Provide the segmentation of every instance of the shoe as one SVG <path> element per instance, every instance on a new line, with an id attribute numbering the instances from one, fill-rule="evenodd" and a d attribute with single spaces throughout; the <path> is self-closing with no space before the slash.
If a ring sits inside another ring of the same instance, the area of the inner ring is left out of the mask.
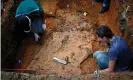
<path id="1" fill-rule="evenodd" d="M 98 12 L 101 14 L 107 12 L 109 9 L 109 7 L 102 7 L 102 9 Z"/>

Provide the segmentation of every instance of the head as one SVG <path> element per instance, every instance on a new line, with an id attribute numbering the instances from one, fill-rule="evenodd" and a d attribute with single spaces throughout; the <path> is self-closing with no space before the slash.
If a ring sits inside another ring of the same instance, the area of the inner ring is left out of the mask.
<path id="1" fill-rule="evenodd" d="M 18 21 L 18 27 L 21 32 L 28 33 L 31 31 L 31 19 L 26 15 L 24 15 L 20 17 Z"/>
<path id="2" fill-rule="evenodd" d="M 109 43 L 112 38 L 114 35 L 111 30 L 111 29 L 106 26 L 103 25 L 101 26 L 96 30 L 96 34 L 98 35 L 98 41 L 100 42 L 104 42 Z"/>

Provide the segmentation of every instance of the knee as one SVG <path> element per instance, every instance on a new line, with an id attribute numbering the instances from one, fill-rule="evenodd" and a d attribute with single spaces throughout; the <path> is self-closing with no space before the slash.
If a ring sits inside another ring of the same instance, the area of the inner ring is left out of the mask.
<path id="1" fill-rule="evenodd" d="M 101 62 L 103 62 L 105 59 L 104 55 L 101 54 L 97 56 L 96 59 Z"/>
<path id="2" fill-rule="evenodd" d="M 100 51 L 96 51 L 93 55 L 93 56 L 96 60 L 96 57 L 102 52 Z"/>

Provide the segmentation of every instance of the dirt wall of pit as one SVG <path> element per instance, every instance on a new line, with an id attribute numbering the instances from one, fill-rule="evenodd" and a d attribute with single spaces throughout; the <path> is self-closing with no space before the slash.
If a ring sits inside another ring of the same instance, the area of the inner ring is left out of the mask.
<path id="1" fill-rule="evenodd" d="M 2 13 L 1 20 L 1 58 L 2 68 L 13 68 L 16 62 L 15 57 L 19 48 L 21 41 L 19 41 L 16 39 L 16 35 L 14 31 L 15 23 L 15 15 L 16 9 L 19 3 L 19 2 L 14 3 L 14 0 L 5 0 L 3 4 L 4 4 L 4 7 L 5 11 L 6 12 Z"/>
<path id="2" fill-rule="evenodd" d="M 132 5 L 133 1 L 133 0 L 129 0 L 123 3 L 120 4 L 122 4 L 120 10 L 121 14 L 119 20 L 119 26 L 120 30 L 124 33 L 123 37 L 126 39 L 129 45 L 132 49 L 133 51 L 133 3 Z"/>

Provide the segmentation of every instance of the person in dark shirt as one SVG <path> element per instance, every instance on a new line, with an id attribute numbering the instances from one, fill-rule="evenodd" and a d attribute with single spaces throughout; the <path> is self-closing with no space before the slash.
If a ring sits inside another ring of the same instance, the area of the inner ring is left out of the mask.
<path id="1" fill-rule="evenodd" d="M 109 46 L 108 51 L 96 51 L 93 55 L 93 56 L 97 63 L 100 70 L 100 72 L 116 72 L 129 71 L 130 64 L 133 57 L 132 54 L 133 54 L 130 48 L 127 43 L 123 38 L 119 36 L 115 36 L 110 29 L 111 28 L 107 28 L 109 27 L 102 25 L 104 26 L 100 26 L 96 31 L 96 33 L 98 37 L 98 41 L 101 42 L 106 42 Z"/>
<path id="2" fill-rule="evenodd" d="M 16 11 L 15 20 L 16 18 L 16 25 L 15 29 L 19 37 L 20 36 L 21 38 L 26 37 L 24 36 L 28 33 L 33 33 L 35 38 L 35 41 L 38 42 L 40 38 L 41 37 L 37 34 L 42 33 L 45 31 L 46 27 L 47 26 L 43 23 L 44 21 L 43 16 L 44 14 L 43 9 L 39 3 L 35 0 L 23 0 L 19 5 Z"/>

